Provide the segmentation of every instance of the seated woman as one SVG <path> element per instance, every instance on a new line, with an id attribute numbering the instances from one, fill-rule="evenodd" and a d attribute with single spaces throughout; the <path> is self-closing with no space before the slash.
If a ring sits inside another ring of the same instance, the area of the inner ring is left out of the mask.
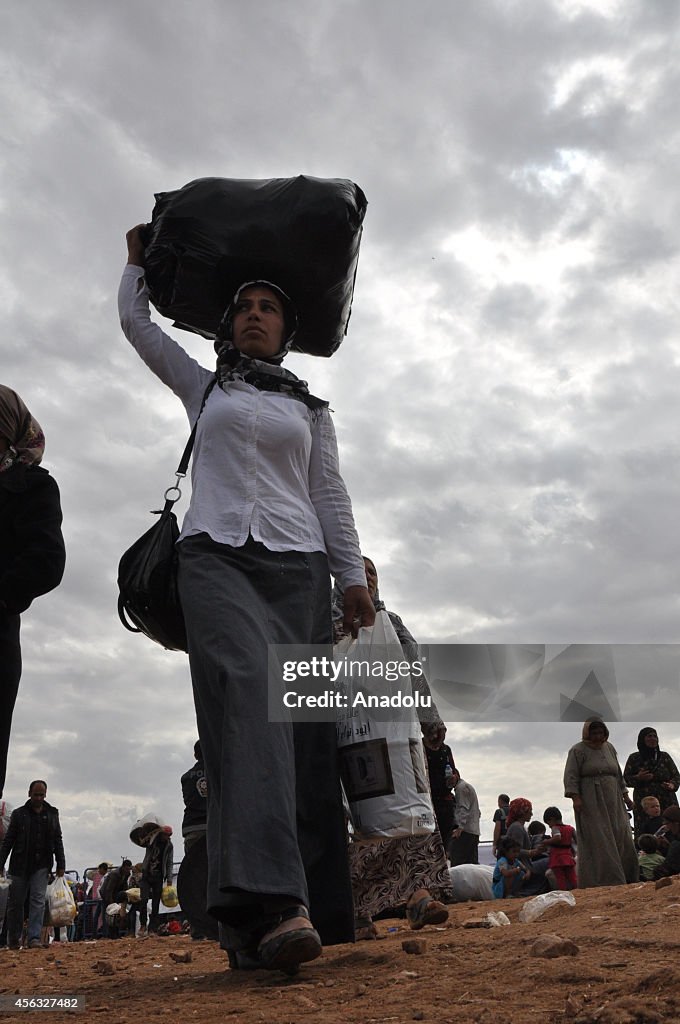
<path id="1" fill-rule="evenodd" d="M 448 911 L 441 901 L 452 896 L 445 852 L 439 831 L 430 835 L 366 841 L 354 838 L 349 845 L 350 867 L 355 914 L 356 939 L 372 939 L 378 935 L 372 918 L 382 912 L 406 904 L 406 915 L 411 928 L 418 930 L 425 925 L 442 923 L 448 919 Z M 418 659 L 418 645 L 397 614 L 387 611 L 401 644 L 405 659 L 411 663 Z M 373 562 L 364 556 L 367 586 L 376 611 L 386 610 L 379 596 L 377 571 Z M 434 706 L 419 709 L 421 728 L 445 734 L 446 728 Z M 336 641 L 342 637 L 341 588 L 336 584 L 334 591 L 334 617 Z M 430 697 L 429 687 L 423 677 L 412 679 L 413 690 Z"/>
<path id="2" fill-rule="evenodd" d="M 672 806 L 666 809 L 663 814 L 667 829 L 666 835 L 670 843 L 663 863 L 654 868 L 652 877 L 655 879 L 680 874 L 680 807 Z"/>
<path id="3" fill-rule="evenodd" d="M 506 840 L 513 840 L 520 847 L 519 858 L 528 873 L 522 880 L 518 895 L 529 896 L 549 891 L 549 885 L 545 875 L 548 867 L 548 857 L 543 846 L 532 846 L 531 838 L 526 828 L 526 823 L 530 821 L 533 814 L 532 804 L 528 799 L 520 797 L 510 801 L 507 818 Z"/>

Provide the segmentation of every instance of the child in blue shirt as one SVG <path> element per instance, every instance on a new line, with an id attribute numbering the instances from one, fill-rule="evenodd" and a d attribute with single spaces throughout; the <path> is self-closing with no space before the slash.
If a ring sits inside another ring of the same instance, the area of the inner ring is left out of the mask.
<path id="1" fill-rule="evenodd" d="M 497 899 L 508 898 L 516 893 L 524 880 L 531 874 L 519 859 L 521 848 L 517 842 L 504 836 L 498 845 L 499 855 L 493 874 L 492 885 L 493 897 Z"/>

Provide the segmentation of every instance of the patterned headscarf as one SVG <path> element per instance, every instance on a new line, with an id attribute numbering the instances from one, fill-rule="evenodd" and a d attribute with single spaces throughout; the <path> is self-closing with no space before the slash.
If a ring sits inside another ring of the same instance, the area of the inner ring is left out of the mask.
<path id="1" fill-rule="evenodd" d="M 10 388 L 0 384 L 0 436 L 8 441 L 9 449 L 0 459 L 0 472 L 8 471 L 13 464 L 37 465 L 42 459 L 45 446 L 44 434 L 38 422 L 34 419 L 18 394 Z"/>
<path id="2" fill-rule="evenodd" d="M 506 820 L 506 827 L 508 827 L 520 816 L 524 818 L 527 813 L 531 813 L 533 809 L 531 801 L 525 798 L 519 798 L 514 799 L 510 802 Z"/>

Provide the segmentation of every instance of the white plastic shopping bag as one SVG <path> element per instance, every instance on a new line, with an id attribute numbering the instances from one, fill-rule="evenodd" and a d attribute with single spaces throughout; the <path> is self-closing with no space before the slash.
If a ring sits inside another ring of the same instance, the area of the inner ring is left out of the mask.
<path id="1" fill-rule="evenodd" d="M 70 925 L 76 916 L 77 910 L 74 898 L 70 887 L 63 876 L 57 876 L 53 882 L 47 887 L 47 895 L 51 924 L 56 927 L 62 927 Z"/>
<path id="2" fill-rule="evenodd" d="M 342 781 L 349 802 L 354 833 L 361 839 L 396 838 L 433 833 L 435 825 L 421 735 L 411 683 L 411 669 L 386 611 L 379 611 L 373 627 L 360 629 L 358 639 L 345 638 L 334 648 L 334 661 L 343 667 L 337 683 L 344 696 L 344 706 L 338 711 L 337 732 Z"/>

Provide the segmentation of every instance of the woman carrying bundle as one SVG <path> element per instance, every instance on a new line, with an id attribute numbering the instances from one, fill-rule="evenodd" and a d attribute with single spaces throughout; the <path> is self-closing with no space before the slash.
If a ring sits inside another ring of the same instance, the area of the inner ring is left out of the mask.
<path id="1" fill-rule="evenodd" d="M 268 645 L 331 642 L 329 567 L 345 586 L 344 616 L 348 629 L 374 620 L 349 498 L 339 470 L 335 435 L 327 404 L 309 393 L 305 384 L 279 365 L 293 341 L 298 315 L 291 299 L 270 281 L 244 282 L 227 308 L 218 332 L 216 373 L 201 366 L 150 320 L 140 226 L 128 232 L 128 261 L 118 295 L 122 329 L 147 365 L 182 401 L 192 424 L 197 419 L 208 383 L 217 376 L 198 421 L 192 468 L 192 495 L 179 540 L 179 587 L 185 618 L 195 704 L 208 786 L 208 911 L 221 922 L 222 943 L 233 967 L 289 970 L 320 955 L 322 942 L 344 942 L 352 939 L 352 907 L 333 723 L 268 722 Z"/>

